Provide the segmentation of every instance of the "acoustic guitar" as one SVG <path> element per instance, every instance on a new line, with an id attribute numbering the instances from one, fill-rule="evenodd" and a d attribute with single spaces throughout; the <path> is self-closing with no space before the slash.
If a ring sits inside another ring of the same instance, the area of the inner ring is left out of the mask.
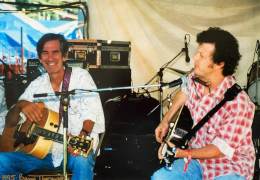
<path id="1" fill-rule="evenodd" d="M 5 127 L 3 132 L 1 145 L 2 147 L 2 151 L 21 151 L 32 155 L 41 159 L 45 157 L 49 152 L 52 146 L 54 141 L 59 143 L 63 143 L 63 134 L 57 133 L 59 126 L 59 115 L 58 113 L 46 108 L 41 106 L 43 113 L 43 117 L 41 121 L 37 124 L 32 122 L 28 120 L 24 117 L 19 116 L 19 121 L 17 126 L 11 128 Z M 75 151 L 79 152 L 80 155 L 87 156 L 92 148 L 93 139 L 88 136 L 84 137 L 74 136 L 68 136 L 68 143 L 73 149 Z"/>

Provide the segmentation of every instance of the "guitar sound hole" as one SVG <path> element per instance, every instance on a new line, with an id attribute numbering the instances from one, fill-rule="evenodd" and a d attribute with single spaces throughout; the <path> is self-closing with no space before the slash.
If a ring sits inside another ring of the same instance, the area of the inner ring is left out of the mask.
<path id="1" fill-rule="evenodd" d="M 16 139 L 15 143 L 14 144 L 15 149 L 17 147 L 21 144 L 22 144 L 26 145 L 35 143 L 37 139 L 37 136 L 33 135 L 30 137 L 29 138 L 27 137 L 25 132 L 18 132 L 20 133 L 15 133 L 15 135 L 14 135 Z"/>

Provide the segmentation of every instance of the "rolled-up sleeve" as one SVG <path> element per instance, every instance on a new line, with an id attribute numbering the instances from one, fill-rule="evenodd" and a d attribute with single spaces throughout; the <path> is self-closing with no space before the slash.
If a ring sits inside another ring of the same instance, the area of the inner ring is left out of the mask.
<path id="1" fill-rule="evenodd" d="M 245 141 L 245 138 L 247 135 L 251 130 L 252 121 L 254 113 L 254 106 L 250 103 L 246 102 L 247 100 L 244 96 L 240 94 L 235 101 L 232 101 L 227 107 L 227 109 L 229 109 L 231 113 L 228 113 L 226 118 L 223 121 L 222 125 L 218 130 L 217 135 L 212 142 L 212 144 L 216 145 L 222 153 L 226 155 L 231 160 L 235 151 L 240 145 L 241 147 L 241 142 Z"/>

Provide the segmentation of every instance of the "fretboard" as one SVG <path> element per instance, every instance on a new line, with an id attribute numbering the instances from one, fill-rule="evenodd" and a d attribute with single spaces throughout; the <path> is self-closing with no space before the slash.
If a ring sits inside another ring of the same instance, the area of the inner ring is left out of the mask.
<path id="1" fill-rule="evenodd" d="M 50 131 L 46 129 L 44 129 L 40 127 L 36 126 L 34 129 L 32 134 L 37 136 L 41 136 L 59 143 L 63 143 L 63 135 L 55 132 Z"/>

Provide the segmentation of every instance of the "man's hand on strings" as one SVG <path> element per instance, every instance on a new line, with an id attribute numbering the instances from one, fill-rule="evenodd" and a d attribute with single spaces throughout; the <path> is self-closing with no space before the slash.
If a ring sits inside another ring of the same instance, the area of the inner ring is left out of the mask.
<path id="1" fill-rule="evenodd" d="M 156 140 L 157 142 L 161 143 L 163 142 L 163 138 L 165 137 L 167 133 L 169 128 L 169 124 L 167 122 L 161 121 L 161 122 L 157 127 L 155 130 L 155 134 Z"/>
<path id="2" fill-rule="evenodd" d="M 41 121 L 43 117 L 43 112 L 42 110 L 44 106 L 42 103 L 34 103 L 27 101 L 23 101 L 19 106 L 21 107 L 21 111 L 26 117 L 26 119 L 32 122 L 36 122 L 37 123 Z"/>

